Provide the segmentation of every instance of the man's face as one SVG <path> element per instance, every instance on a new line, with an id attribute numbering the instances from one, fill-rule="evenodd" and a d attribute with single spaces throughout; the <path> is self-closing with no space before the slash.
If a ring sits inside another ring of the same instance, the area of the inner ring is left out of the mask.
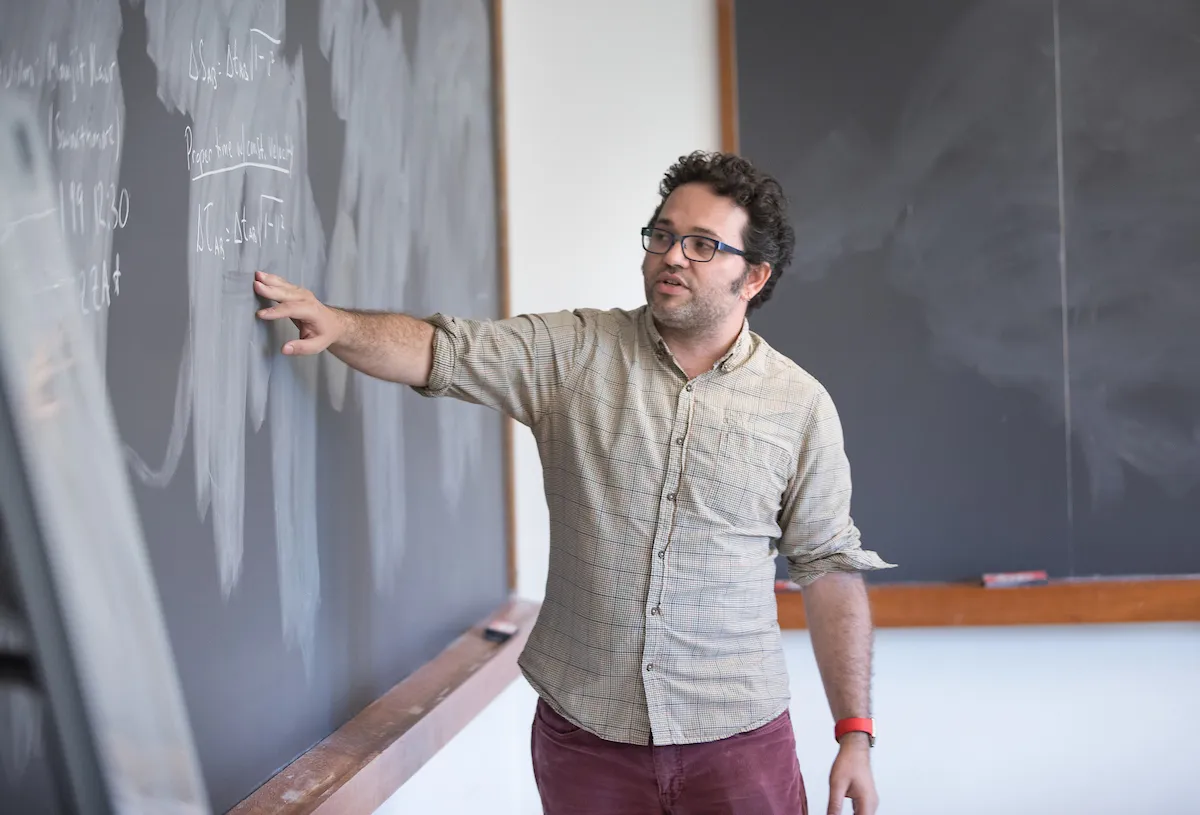
<path id="1" fill-rule="evenodd" d="M 705 184 L 689 183 L 676 188 L 667 198 L 653 227 L 673 233 L 677 238 L 664 255 L 646 251 L 642 266 L 647 302 L 660 325 L 689 335 L 705 335 L 735 322 L 740 325 L 747 302 L 741 295 L 748 290 L 748 272 L 744 257 L 718 250 L 709 261 L 698 261 L 692 258 L 703 256 L 699 241 L 689 238 L 688 256 L 684 253 L 679 236 L 699 235 L 716 239 L 738 249 L 743 249 L 742 236 L 748 221 L 747 213 L 731 200 L 716 194 Z"/>

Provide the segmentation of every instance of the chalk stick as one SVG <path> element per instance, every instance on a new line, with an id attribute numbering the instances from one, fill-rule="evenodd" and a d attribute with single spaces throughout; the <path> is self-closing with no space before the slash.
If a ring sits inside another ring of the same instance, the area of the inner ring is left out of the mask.
<path id="1" fill-rule="evenodd" d="M 986 573 L 982 576 L 982 585 L 986 588 L 999 588 L 1023 586 L 1040 585 L 1048 582 L 1048 575 L 1046 571 L 1040 570 L 1030 570 L 1030 571 Z"/>

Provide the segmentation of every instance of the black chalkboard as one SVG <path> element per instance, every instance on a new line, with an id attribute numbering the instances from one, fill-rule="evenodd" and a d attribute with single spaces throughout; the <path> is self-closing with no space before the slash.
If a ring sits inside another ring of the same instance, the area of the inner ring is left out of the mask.
<path id="1" fill-rule="evenodd" d="M 737 2 L 736 7 L 737 120 L 740 151 L 780 179 L 789 195 L 797 237 L 796 261 L 771 302 L 750 318 L 753 328 L 825 383 L 841 412 L 855 484 L 854 515 L 869 546 L 900 567 L 871 578 L 891 582 L 974 580 L 986 572 L 1045 568 L 1054 577 L 1200 574 L 1200 245 L 1200 98 L 1192 82 L 1200 73 L 1200 6 L 1190 2 L 1123 3 L 1098 0 L 915 0 L 904 2 Z"/>
<path id="2" fill-rule="evenodd" d="M 221 812 L 438 653 L 508 598 L 504 446 L 501 417 L 474 405 L 421 398 L 410 390 L 360 377 L 329 358 L 285 359 L 277 350 L 293 327 L 269 327 L 254 318 L 253 271 L 275 270 L 339 305 L 480 317 L 501 317 L 492 6 L 485 0 L 309 0 L 215 3 L 204 0 L 75 0 L 0 5 L 0 89 L 22 93 L 38 103 L 60 186 L 57 213 L 79 273 L 52 285 L 69 286 L 95 334 L 211 802 Z"/>

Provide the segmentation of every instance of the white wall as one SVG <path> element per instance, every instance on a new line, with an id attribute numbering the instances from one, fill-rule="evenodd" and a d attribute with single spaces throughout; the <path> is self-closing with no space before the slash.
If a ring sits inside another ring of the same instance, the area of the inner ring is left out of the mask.
<path id="1" fill-rule="evenodd" d="M 581 307 L 636 307 L 645 301 L 639 270 L 643 254 L 639 232 L 654 210 L 660 176 L 682 153 L 719 147 L 715 4 L 706 0 L 613 0 L 600 3 L 577 0 L 507 0 L 504 4 L 511 308 L 515 314 Z M 537 452 L 529 431 L 518 425 L 515 440 L 517 530 L 521 547 L 517 592 L 537 600 L 543 596 L 547 562 L 548 520 Z M 546 235 L 553 235 L 565 245 L 546 246 Z"/>
<path id="2" fill-rule="evenodd" d="M 875 694 L 881 737 L 873 759 L 885 815 L 1068 815 L 1200 813 L 1200 750 L 1193 742 L 1200 725 L 1200 625 L 897 630 L 877 632 Z M 641 303 L 639 229 L 655 204 L 658 178 L 680 153 L 719 146 L 715 17 L 712 0 L 505 0 L 504 14 L 512 307 L 516 313 L 585 306 L 631 306 Z M 528 756 L 534 693 L 519 679 L 376 814 L 487 812 L 493 815 L 540 814 Z M 785 633 L 798 746 L 812 813 L 824 812 L 827 776 L 834 752 L 829 715 L 805 631 Z M 548 530 L 540 467 L 529 432 L 517 426 L 516 451 L 519 594 L 537 600 L 543 596 Z M 574 235 L 564 247 L 544 245 L 546 235 Z"/>

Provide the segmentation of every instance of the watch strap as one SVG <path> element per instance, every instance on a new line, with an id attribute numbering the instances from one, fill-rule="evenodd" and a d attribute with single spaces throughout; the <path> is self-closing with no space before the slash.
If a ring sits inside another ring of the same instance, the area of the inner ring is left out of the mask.
<path id="1" fill-rule="evenodd" d="M 874 718 L 850 717 L 836 721 L 834 730 L 835 740 L 840 741 L 843 735 L 850 732 L 863 732 L 867 734 L 870 746 L 874 748 L 876 736 Z"/>

